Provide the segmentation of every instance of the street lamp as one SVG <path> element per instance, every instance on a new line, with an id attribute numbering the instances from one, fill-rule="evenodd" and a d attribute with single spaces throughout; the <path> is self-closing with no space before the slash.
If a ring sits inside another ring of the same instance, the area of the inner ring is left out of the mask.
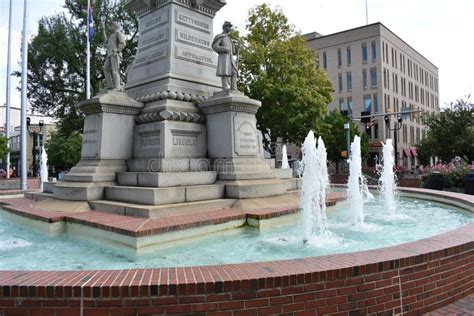
<path id="1" fill-rule="evenodd" d="M 349 122 L 345 122 L 347 123 L 344 123 L 344 129 L 346 132 L 346 145 L 347 155 L 347 159 L 349 159 L 350 155 L 350 126 Z"/>
<path id="2" fill-rule="evenodd" d="M 44 122 L 43 120 L 39 120 L 38 124 L 39 128 L 39 132 L 33 129 L 30 130 L 31 124 L 31 118 L 27 116 L 26 124 L 28 133 L 33 136 L 32 157 L 32 165 L 33 169 L 32 174 L 33 177 L 37 176 L 36 159 L 37 150 L 36 149 L 37 145 L 41 146 L 40 141 L 41 143 L 43 137 L 42 130 L 44 126 Z M 40 140 L 40 134 L 41 135 L 41 142 Z"/>
<path id="3" fill-rule="evenodd" d="M 387 115 L 384 116 L 384 120 L 389 130 L 394 132 L 394 142 L 395 160 L 395 164 L 398 165 L 399 158 L 398 153 L 398 142 L 397 138 L 398 130 L 400 130 L 402 126 L 403 119 L 402 115 L 398 114 L 397 116 L 397 120 L 395 123 L 393 128 L 390 127 L 390 117 L 391 116 Z"/>

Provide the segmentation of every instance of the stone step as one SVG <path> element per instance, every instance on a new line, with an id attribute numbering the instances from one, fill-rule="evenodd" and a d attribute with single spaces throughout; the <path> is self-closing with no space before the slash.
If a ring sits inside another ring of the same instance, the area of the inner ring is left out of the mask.
<path id="1" fill-rule="evenodd" d="M 237 200 L 233 199 L 216 199 L 214 200 L 171 204 L 167 204 L 156 206 L 147 205 L 104 200 L 94 201 L 90 202 L 90 203 L 94 210 L 103 212 L 136 217 L 152 218 L 157 218 L 176 215 L 180 215 L 215 210 L 229 208 L 235 204 Z"/>
<path id="2" fill-rule="evenodd" d="M 98 200 L 103 199 L 104 195 L 104 187 L 107 186 L 114 185 L 116 182 L 73 182 L 61 181 L 56 183 L 54 187 L 54 197 L 57 199 L 79 201 L 83 201 Z"/>
<path id="3" fill-rule="evenodd" d="M 240 180 L 226 183 L 226 197 L 230 198 L 243 199 L 252 198 L 273 196 L 283 194 L 287 192 L 288 186 L 287 181 L 278 179 L 260 179 L 258 180 Z"/>
<path id="4" fill-rule="evenodd" d="M 265 179 L 275 179 L 276 177 L 275 173 L 272 171 L 266 172 L 268 171 L 263 171 L 265 172 L 248 172 L 226 173 L 220 173 L 218 176 L 219 180 L 246 180 Z"/>
<path id="5" fill-rule="evenodd" d="M 200 171 L 196 172 L 123 172 L 117 174 L 117 181 L 120 186 L 129 186 L 152 187 L 164 187 L 183 186 L 204 185 L 213 184 L 216 182 L 217 172 L 211 171 Z"/>
<path id="6" fill-rule="evenodd" d="M 214 184 L 212 185 L 182 186 L 157 188 L 145 187 L 121 186 L 109 186 L 105 187 L 105 198 L 106 200 L 149 205 L 158 205 L 189 202 L 208 200 L 219 199 L 224 197 L 224 184 Z"/>

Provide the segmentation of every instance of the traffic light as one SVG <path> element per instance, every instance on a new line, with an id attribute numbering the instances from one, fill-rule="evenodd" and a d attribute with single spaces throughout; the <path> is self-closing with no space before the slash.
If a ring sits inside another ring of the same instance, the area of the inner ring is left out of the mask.
<path id="1" fill-rule="evenodd" d="M 347 151 L 345 150 L 343 151 L 341 151 L 341 157 L 343 158 L 347 158 Z"/>
<path id="2" fill-rule="evenodd" d="M 388 125 L 390 122 L 390 116 L 389 115 L 385 115 L 384 118 L 385 123 Z"/>
<path id="3" fill-rule="evenodd" d="M 375 125 L 375 117 L 374 116 L 370 117 L 369 127 L 370 126 L 371 127 Z"/>
<path id="4" fill-rule="evenodd" d="M 363 111 L 362 110 L 361 115 L 362 116 L 360 122 L 363 123 L 369 123 L 370 121 L 370 111 Z"/>

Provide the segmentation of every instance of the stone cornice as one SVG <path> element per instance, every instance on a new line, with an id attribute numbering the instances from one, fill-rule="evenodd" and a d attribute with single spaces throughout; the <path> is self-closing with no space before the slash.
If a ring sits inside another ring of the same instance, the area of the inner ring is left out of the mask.
<path id="1" fill-rule="evenodd" d="M 239 92 L 235 92 L 229 93 L 218 92 L 212 97 L 199 104 L 198 107 L 205 115 L 211 114 L 231 111 L 236 112 L 244 112 L 253 114 L 257 114 L 256 113 L 261 105 L 261 102 L 250 98 Z"/>
<path id="2" fill-rule="evenodd" d="M 85 114 L 98 113 L 113 113 L 134 115 L 138 115 L 143 107 L 143 103 L 137 101 L 131 98 L 124 92 L 110 91 L 105 90 L 101 92 L 97 95 L 91 98 L 92 99 L 85 100 L 79 103 L 79 107 L 82 109 Z"/>
<path id="3" fill-rule="evenodd" d="M 155 10 L 161 7 L 170 3 L 176 3 L 180 5 L 185 6 L 189 8 L 210 16 L 215 16 L 216 13 L 226 4 L 225 0 L 126 0 L 126 6 L 131 9 L 135 11 L 139 16 Z"/>
<path id="4" fill-rule="evenodd" d="M 189 122 L 200 123 L 204 121 L 204 116 L 198 113 L 187 112 L 181 111 L 163 110 L 163 111 L 152 112 L 140 114 L 135 120 L 137 124 L 142 124 L 151 122 L 164 121 L 166 120 L 171 121 Z"/>

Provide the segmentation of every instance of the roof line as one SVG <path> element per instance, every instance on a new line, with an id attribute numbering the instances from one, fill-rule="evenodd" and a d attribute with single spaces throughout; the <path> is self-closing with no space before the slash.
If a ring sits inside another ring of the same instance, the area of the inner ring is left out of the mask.
<path id="1" fill-rule="evenodd" d="M 422 54 L 412 46 L 409 44 L 381 22 L 376 22 L 374 23 L 357 27 L 345 30 L 330 34 L 326 35 L 323 35 L 319 37 L 308 39 L 307 40 L 308 42 L 311 41 L 335 35 L 341 34 L 347 32 L 353 31 L 372 26 L 376 25 L 380 25 L 382 26 L 391 33 L 413 50 L 427 61 L 434 67 L 438 70 L 440 69 L 435 65 L 428 59 Z M 316 32 L 309 32 L 311 33 L 303 34 L 303 36 L 304 36 L 315 33 L 318 33 Z"/>

